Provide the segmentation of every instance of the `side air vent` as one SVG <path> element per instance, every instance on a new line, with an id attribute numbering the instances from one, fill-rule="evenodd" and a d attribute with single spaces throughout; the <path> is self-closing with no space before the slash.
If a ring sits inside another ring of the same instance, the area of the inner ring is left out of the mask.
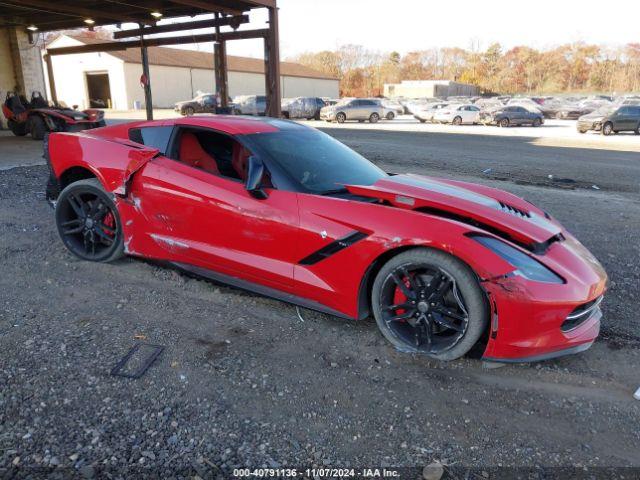
<path id="1" fill-rule="evenodd" d="M 500 206 L 502 210 L 503 211 L 522 218 L 531 218 L 531 215 L 529 213 L 525 211 L 503 202 L 499 202 Z"/>

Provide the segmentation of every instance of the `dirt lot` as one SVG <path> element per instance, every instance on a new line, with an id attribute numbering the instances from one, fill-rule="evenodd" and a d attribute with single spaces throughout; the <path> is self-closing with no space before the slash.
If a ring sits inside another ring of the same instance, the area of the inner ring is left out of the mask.
<path id="1" fill-rule="evenodd" d="M 388 169 L 461 178 L 503 188 L 523 196 L 553 213 L 601 259 L 613 282 L 604 305 L 603 335 L 593 348 L 580 355 L 537 364 L 488 369 L 478 361 L 466 359 L 445 364 L 396 352 L 385 343 L 372 321 L 353 323 L 303 310 L 304 323 L 289 305 L 196 279 L 132 258 L 111 265 L 91 264 L 73 259 L 57 238 L 50 208 L 42 199 L 47 170 L 41 165 L 0 171 L 0 386 L 0 466 L 18 476 L 46 472 L 91 477 L 104 471 L 165 477 L 228 475 L 233 466 L 394 466 L 421 467 L 439 459 L 460 479 L 467 467 L 494 478 L 496 466 L 532 467 L 534 479 L 546 475 L 568 478 L 555 467 L 571 467 L 570 474 L 637 477 L 639 470 L 604 471 L 602 467 L 640 467 L 640 403 L 631 396 L 640 383 L 639 362 L 640 218 L 640 156 L 636 153 L 539 146 L 526 137 L 505 138 L 430 132 L 389 132 L 345 127 L 328 131 Z M 139 381 L 110 376 L 111 367 L 139 340 L 166 346 L 158 362 Z M 406 472 L 407 478 L 416 478 L 418 470 Z"/>

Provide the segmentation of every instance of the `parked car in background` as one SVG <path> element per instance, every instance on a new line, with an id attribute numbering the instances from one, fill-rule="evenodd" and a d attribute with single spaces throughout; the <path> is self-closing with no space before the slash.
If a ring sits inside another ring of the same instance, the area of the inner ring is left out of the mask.
<path id="1" fill-rule="evenodd" d="M 633 131 L 636 135 L 640 135 L 640 105 L 625 105 L 618 108 L 610 109 L 605 108 L 580 117 L 577 123 L 577 129 L 579 133 L 585 133 L 590 130 L 599 131 L 604 135 L 609 135 L 624 131 Z"/>
<path id="2" fill-rule="evenodd" d="M 516 125 L 531 125 L 535 127 L 538 127 L 544 123 L 543 113 L 531 111 L 522 106 L 513 105 L 509 105 L 495 110 L 482 112 L 480 116 L 482 123 L 496 125 L 502 127 L 506 127 Z"/>
<path id="3" fill-rule="evenodd" d="M 190 116 L 197 113 L 215 113 L 217 104 L 216 95 L 209 93 L 203 93 L 190 100 L 178 102 L 174 105 L 174 110 L 184 116 Z"/>
<path id="4" fill-rule="evenodd" d="M 385 118 L 385 110 L 379 101 L 370 99 L 346 99 L 335 105 L 322 108 L 320 115 L 322 120 L 331 122 L 335 121 L 339 123 L 343 123 L 348 120 L 352 120 L 363 121 L 367 120 L 372 123 L 377 123 L 381 118 Z"/>
<path id="5" fill-rule="evenodd" d="M 556 119 L 569 120 L 574 120 L 579 118 L 584 115 L 585 115 L 594 111 L 594 108 L 590 107 L 586 107 L 579 104 L 574 104 L 572 105 L 568 105 L 558 111 L 556 115 Z"/>
<path id="6" fill-rule="evenodd" d="M 298 97 L 296 98 L 283 100 L 282 105 L 282 113 L 285 118 L 297 119 L 302 118 L 309 120 L 315 119 L 320 120 L 320 112 L 322 108 L 326 106 L 325 101 L 318 97 Z"/>
<path id="7" fill-rule="evenodd" d="M 233 113 L 239 115 L 253 115 L 264 116 L 266 113 L 266 96 L 249 95 L 247 96 L 239 96 L 234 98 L 233 103 Z"/>
<path id="8" fill-rule="evenodd" d="M 416 107 L 413 111 L 414 118 L 418 120 L 422 123 L 434 121 L 434 115 L 440 110 L 448 106 L 448 103 L 430 103 L 428 104 L 424 104 L 419 107 Z"/>
<path id="9" fill-rule="evenodd" d="M 381 99 L 381 103 L 384 108 L 388 110 L 386 117 L 389 120 L 394 120 L 395 116 L 404 114 L 405 109 L 403 105 L 396 101 L 387 99 Z"/>
<path id="10" fill-rule="evenodd" d="M 475 124 L 480 122 L 480 108 L 472 104 L 453 104 L 439 110 L 434 114 L 433 121 L 440 123 L 450 123 L 454 125 L 469 124 Z"/>

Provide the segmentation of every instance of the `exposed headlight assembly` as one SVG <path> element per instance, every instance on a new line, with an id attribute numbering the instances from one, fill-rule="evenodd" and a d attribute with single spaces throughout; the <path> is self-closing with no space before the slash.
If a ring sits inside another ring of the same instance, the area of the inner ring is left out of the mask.
<path id="1" fill-rule="evenodd" d="M 473 239 L 502 258 L 516 269 L 513 273 L 521 276 L 529 280 L 546 283 L 561 284 L 565 283 L 563 279 L 537 260 L 504 242 L 498 239 L 492 237 L 481 235 L 471 235 Z"/>

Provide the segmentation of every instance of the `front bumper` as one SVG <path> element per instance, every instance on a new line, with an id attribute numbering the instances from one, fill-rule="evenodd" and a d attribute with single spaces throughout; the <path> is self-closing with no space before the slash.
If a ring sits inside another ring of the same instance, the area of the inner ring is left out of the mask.
<path id="1" fill-rule="evenodd" d="M 600 131 L 602 127 L 602 123 L 600 122 L 586 121 L 579 121 L 576 125 L 577 130 L 580 131 L 590 131 L 588 130 Z"/>
<path id="2" fill-rule="evenodd" d="M 320 119 L 322 120 L 329 121 L 334 121 L 336 117 L 336 112 L 323 112 L 321 111 L 320 115 Z"/>
<path id="3" fill-rule="evenodd" d="M 490 329 L 488 342 L 483 355 L 484 359 L 499 362 L 526 362 L 542 360 L 585 350 L 593 343 L 599 334 L 602 315 L 599 303 L 606 290 L 608 280 L 606 274 L 595 258 L 576 240 L 571 237 L 562 242 L 554 244 L 545 255 L 545 264 L 564 278 L 565 284 L 547 284 L 528 280 L 520 276 L 506 276 L 484 281 L 482 285 L 487 293 L 491 307 Z M 587 313 L 583 315 L 578 315 L 584 309 Z"/>

